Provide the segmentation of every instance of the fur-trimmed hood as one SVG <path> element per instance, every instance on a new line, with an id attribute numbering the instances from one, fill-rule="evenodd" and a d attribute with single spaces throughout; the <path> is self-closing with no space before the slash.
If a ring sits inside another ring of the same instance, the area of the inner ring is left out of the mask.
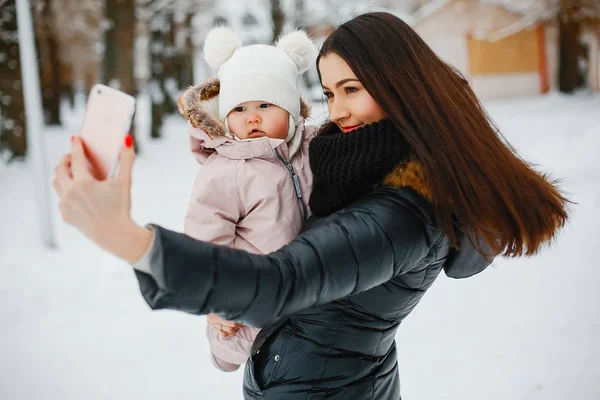
<path id="1" fill-rule="evenodd" d="M 384 184 L 396 187 L 410 187 L 430 202 L 432 202 L 432 196 L 428 180 L 422 170 L 421 164 L 416 161 L 409 161 L 399 163 L 394 169 L 394 170 L 385 177 L 383 182 Z"/>
<path id="2" fill-rule="evenodd" d="M 196 86 L 192 86 L 185 90 L 178 100 L 178 110 L 191 125 L 204 131 L 210 138 L 225 137 L 226 133 L 224 123 L 219 119 L 218 108 L 218 97 L 220 89 L 220 82 L 217 78 L 213 78 Z"/>

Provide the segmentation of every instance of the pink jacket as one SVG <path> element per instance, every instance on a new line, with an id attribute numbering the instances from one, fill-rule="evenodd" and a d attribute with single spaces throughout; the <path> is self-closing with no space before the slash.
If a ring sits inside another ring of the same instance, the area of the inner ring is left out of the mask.
<path id="1" fill-rule="evenodd" d="M 190 122 L 190 144 L 193 155 L 202 166 L 197 175 L 185 220 L 184 232 L 193 238 L 260 254 L 266 254 L 277 250 L 298 236 L 304 222 L 310 215 L 308 204 L 312 183 L 312 177 L 308 157 L 308 146 L 316 131 L 315 127 L 305 127 L 303 122 L 299 124 L 294 138 L 287 145 L 283 139 L 262 138 L 246 140 L 240 140 L 224 135 L 224 130 L 220 122 L 207 112 L 206 101 L 197 102 L 199 90 L 205 90 L 206 85 L 189 89 L 179 100 L 180 111 Z M 259 329 L 248 326 L 241 327 L 233 338 L 224 338 L 207 324 L 207 331 L 214 363 L 220 370 L 234 371 L 249 358 L 251 347 Z"/>

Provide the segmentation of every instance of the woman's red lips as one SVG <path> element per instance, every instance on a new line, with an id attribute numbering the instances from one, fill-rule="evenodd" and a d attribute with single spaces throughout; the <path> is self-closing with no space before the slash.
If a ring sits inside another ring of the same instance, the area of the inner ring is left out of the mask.
<path id="1" fill-rule="evenodd" d="M 341 128 L 345 131 L 349 131 L 357 128 L 361 126 L 363 124 L 358 124 L 360 125 L 348 126 L 344 126 Z"/>

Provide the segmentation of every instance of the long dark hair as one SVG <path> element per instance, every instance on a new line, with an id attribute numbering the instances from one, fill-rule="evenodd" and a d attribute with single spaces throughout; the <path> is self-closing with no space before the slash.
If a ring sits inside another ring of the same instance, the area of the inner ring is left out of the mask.
<path id="1" fill-rule="evenodd" d="M 413 29 L 400 19 L 390 14 L 378 12 L 360 15 L 337 28 L 325 41 L 317 59 L 317 68 L 322 57 L 332 52 L 343 58 L 369 93 L 412 147 L 416 159 L 421 165 L 430 187 L 437 224 L 454 246 L 458 246 L 456 223 L 472 232 L 470 238 L 473 244 L 485 239 L 495 254 L 501 253 L 506 256 L 532 255 L 564 225 L 568 217 L 567 205 L 568 201 L 552 181 L 522 160 L 500 133 L 461 74 L 438 57 Z"/>

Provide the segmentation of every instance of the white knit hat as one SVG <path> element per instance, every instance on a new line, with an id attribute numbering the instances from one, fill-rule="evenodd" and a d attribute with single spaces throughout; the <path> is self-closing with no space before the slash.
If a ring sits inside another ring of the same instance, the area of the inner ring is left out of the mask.
<path id="1" fill-rule="evenodd" d="M 316 57 L 317 49 L 304 31 L 295 31 L 280 38 L 274 46 L 258 44 L 242 47 L 242 42 L 230 28 L 218 27 L 211 30 L 206 37 L 204 48 L 205 59 L 210 66 L 218 71 L 218 77 L 220 81 L 219 106 L 219 117 L 226 125 L 226 117 L 237 105 L 249 101 L 265 101 L 281 107 L 289 113 L 290 119 L 287 142 L 293 137 L 300 117 L 300 95 L 296 86 L 298 75 L 307 70 Z"/>

